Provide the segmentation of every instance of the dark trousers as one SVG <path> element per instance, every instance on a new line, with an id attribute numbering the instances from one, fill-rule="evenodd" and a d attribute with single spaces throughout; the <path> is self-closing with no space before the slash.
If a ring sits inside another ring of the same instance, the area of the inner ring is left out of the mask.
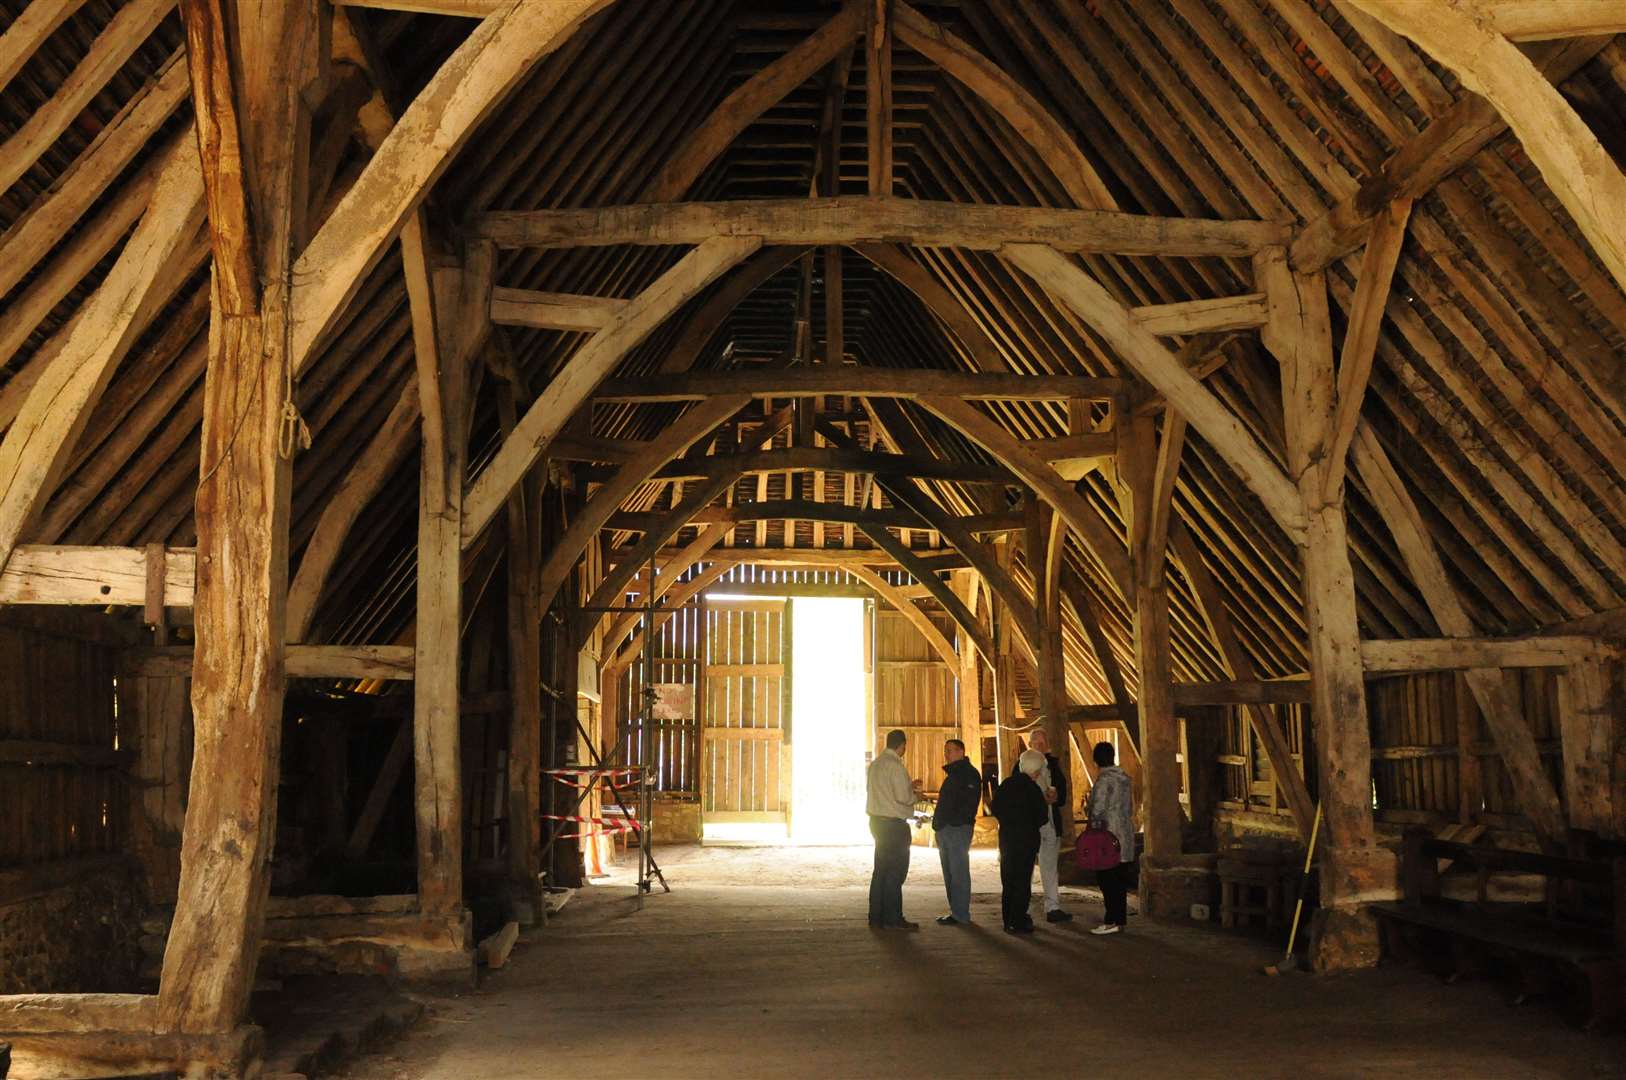
<path id="1" fill-rule="evenodd" d="M 1104 923 L 1121 926 L 1127 925 L 1127 897 L 1130 869 L 1129 864 L 1120 864 L 1109 869 L 1097 871 L 1097 879 L 1104 898 L 1105 914 Z"/>
<path id="2" fill-rule="evenodd" d="M 911 835 L 908 825 L 901 819 L 871 815 L 869 819 L 871 833 L 875 840 L 874 863 L 869 894 L 869 922 L 873 925 L 896 925 L 903 922 L 902 888 L 909 872 Z"/>
<path id="3" fill-rule="evenodd" d="M 1002 922 L 1005 928 L 1032 926 L 1029 910 L 1032 896 L 1032 877 L 1038 854 L 1037 847 L 1010 847 L 1000 844 L 1000 859 Z"/>

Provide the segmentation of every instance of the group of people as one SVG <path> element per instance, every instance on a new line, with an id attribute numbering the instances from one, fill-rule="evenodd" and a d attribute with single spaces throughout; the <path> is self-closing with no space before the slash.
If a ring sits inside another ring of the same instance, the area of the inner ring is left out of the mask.
<path id="1" fill-rule="evenodd" d="M 1032 878 L 1036 864 L 1039 870 L 1047 922 L 1066 922 L 1074 917 L 1060 906 L 1058 871 L 1063 814 L 1071 805 L 1066 774 L 1050 750 L 1044 729 L 1034 728 L 1013 772 L 995 790 L 990 809 L 998 821 L 1002 924 L 1007 934 L 1033 933 Z M 907 744 L 906 732 L 894 729 L 886 735 L 886 747 L 870 764 L 867 779 L 867 810 L 876 851 L 869 895 L 869 925 L 881 929 L 919 929 L 902 912 L 902 890 L 910 865 L 911 831 L 909 825 L 923 784 L 910 776 L 903 757 Z M 982 803 L 983 779 L 968 759 L 963 741 L 951 738 L 944 743 L 944 775 L 931 821 L 939 854 L 949 911 L 935 920 L 941 925 L 970 925 L 970 853 L 975 823 Z M 1114 745 L 1102 742 L 1092 749 L 1098 772 L 1087 802 L 1089 824 L 1108 830 L 1119 844 L 1120 864 L 1097 874 L 1105 905 L 1105 919 L 1090 933 L 1101 935 L 1121 932 L 1126 924 L 1127 893 L 1135 840 L 1132 787 L 1129 776 L 1116 765 Z"/>

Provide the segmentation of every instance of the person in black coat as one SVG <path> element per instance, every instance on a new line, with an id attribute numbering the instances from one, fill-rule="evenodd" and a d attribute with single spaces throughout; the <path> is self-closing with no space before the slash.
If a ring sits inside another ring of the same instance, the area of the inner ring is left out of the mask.
<path id="1" fill-rule="evenodd" d="M 1040 846 L 1040 829 L 1050 818 L 1050 807 L 1036 779 L 1045 766 L 1044 755 L 1030 749 L 1019 757 L 1017 772 L 1003 782 L 996 791 L 993 803 L 993 813 L 998 820 L 1003 924 L 1007 933 L 1033 933 L 1034 925 L 1028 909 L 1032 898 L 1032 877 Z"/>
<path id="2" fill-rule="evenodd" d="M 964 743 L 958 739 L 948 739 L 944 746 L 944 773 L 932 822 L 950 911 L 936 920 L 941 925 L 969 925 L 971 889 L 969 853 L 981 797 L 981 775 L 967 758 Z"/>
<path id="3" fill-rule="evenodd" d="M 1028 732 L 1028 748 L 1044 756 L 1045 766 L 1035 778 L 1049 803 L 1050 813 L 1046 824 L 1041 828 L 1039 853 L 1036 860 L 1043 889 L 1046 918 L 1048 922 L 1063 922 L 1072 920 L 1072 915 L 1061 908 L 1059 892 L 1059 871 L 1058 867 L 1063 810 L 1071 806 L 1066 772 L 1055 754 L 1051 753 L 1047 732 L 1040 726 Z"/>

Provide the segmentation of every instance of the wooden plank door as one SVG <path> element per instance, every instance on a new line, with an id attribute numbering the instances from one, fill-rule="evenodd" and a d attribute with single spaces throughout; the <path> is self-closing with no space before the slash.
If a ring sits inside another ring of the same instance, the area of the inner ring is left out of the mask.
<path id="1" fill-rule="evenodd" d="M 784 823 L 788 818 L 790 783 L 786 734 L 788 709 L 786 703 L 788 655 L 787 604 L 782 598 L 736 601 L 718 600 L 707 605 L 704 641 L 701 716 L 701 778 L 703 819 L 708 822 Z"/>

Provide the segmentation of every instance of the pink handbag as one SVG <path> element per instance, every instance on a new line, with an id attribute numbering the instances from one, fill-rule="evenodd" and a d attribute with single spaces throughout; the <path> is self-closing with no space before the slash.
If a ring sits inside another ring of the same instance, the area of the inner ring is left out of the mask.
<path id="1" fill-rule="evenodd" d="M 1091 826 L 1079 834 L 1075 843 L 1075 858 L 1078 869 L 1096 871 L 1109 869 L 1119 865 L 1121 861 L 1121 849 L 1118 839 L 1104 827 Z"/>

